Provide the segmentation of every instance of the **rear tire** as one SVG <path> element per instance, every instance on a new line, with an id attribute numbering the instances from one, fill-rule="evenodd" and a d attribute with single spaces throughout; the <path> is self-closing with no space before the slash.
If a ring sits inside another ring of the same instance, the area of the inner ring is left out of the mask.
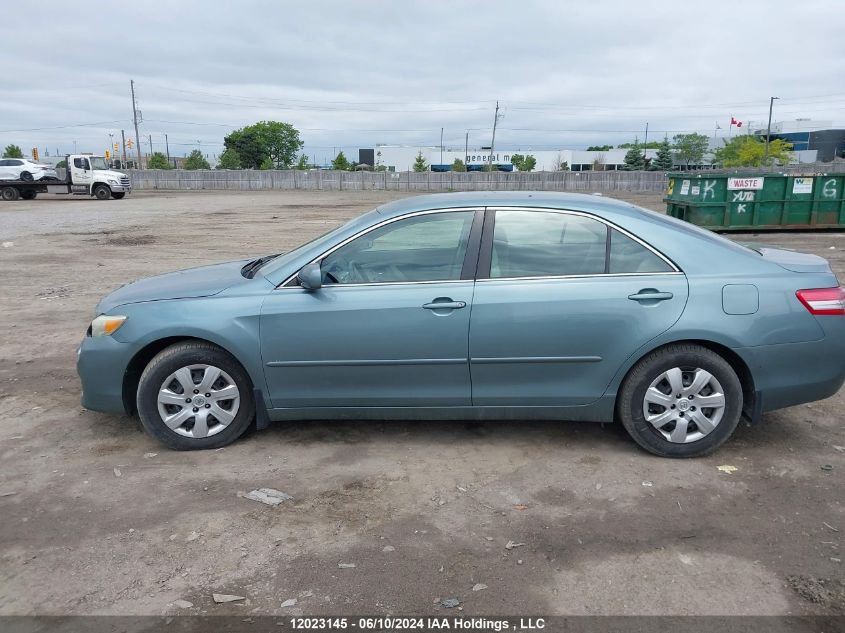
<path id="1" fill-rule="evenodd" d="M 108 200 L 111 196 L 111 190 L 105 185 L 99 185 L 95 187 L 93 193 L 97 200 Z"/>
<path id="2" fill-rule="evenodd" d="M 217 346 L 204 342 L 195 341 L 176 344 L 165 349 L 153 358 L 142 373 L 137 392 L 137 409 L 144 429 L 151 435 L 172 449 L 181 450 L 213 449 L 228 445 L 245 433 L 254 418 L 254 403 L 251 380 L 245 370 L 232 356 Z M 207 376 L 209 384 L 203 386 Z"/>
<path id="3" fill-rule="evenodd" d="M 111 194 L 114 199 L 118 199 L 119 200 L 124 198 L 126 194 L 124 193 L 126 192 L 112 192 Z"/>
<path id="4" fill-rule="evenodd" d="M 20 197 L 25 200 L 33 200 L 37 197 L 37 192 L 32 190 L 23 190 L 25 191 L 21 192 Z"/>
<path id="5" fill-rule="evenodd" d="M 652 352 L 637 363 L 625 378 L 617 398 L 617 411 L 622 424 L 637 444 L 649 452 L 664 457 L 682 458 L 703 456 L 716 450 L 731 436 L 739 423 L 743 404 L 743 390 L 737 374 L 726 360 L 711 350 L 694 344 L 674 344 Z"/>
<path id="6" fill-rule="evenodd" d="M 8 186 L 4 187 L 0 191 L 0 196 L 4 201 L 11 202 L 17 200 L 19 196 L 19 193 L 17 189 L 13 187 Z"/>
<path id="7" fill-rule="evenodd" d="M 26 171 L 22 171 L 20 174 L 20 179 L 25 182 L 32 182 L 34 181 L 34 177 L 31 173 Z"/>

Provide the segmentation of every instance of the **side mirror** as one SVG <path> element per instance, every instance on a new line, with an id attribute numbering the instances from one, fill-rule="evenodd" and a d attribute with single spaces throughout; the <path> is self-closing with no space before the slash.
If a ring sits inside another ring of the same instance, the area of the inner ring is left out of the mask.
<path id="1" fill-rule="evenodd" d="M 322 287 L 322 274 L 319 261 L 304 266 L 297 274 L 297 278 L 301 286 L 308 290 L 315 290 Z"/>

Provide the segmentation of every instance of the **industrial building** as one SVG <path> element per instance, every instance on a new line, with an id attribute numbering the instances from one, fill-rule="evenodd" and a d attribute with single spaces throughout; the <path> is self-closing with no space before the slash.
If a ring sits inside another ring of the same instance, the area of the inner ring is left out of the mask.
<path id="1" fill-rule="evenodd" d="M 418 154 L 422 153 L 425 160 L 433 171 L 448 171 L 455 160 L 459 159 L 466 164 L 469 171 L 479 171 L 490 162 L 490 148 L 478 148 L 426 146 L 376 145 L 373 149 L 359 149 L 358 162 L 374 167 L 383 166 L 389 171 L 411 171 Z M 624 159 L 627 149 L 615 149 L 604 151 L 568 150 L 533 150 L 529 147 L 524 149 L 512 148 L 493 149 L 492 163 L 500 170 L 508 171 L 515 170 L 510 160 L 514 154 L 531 155 L 537 160 L 534 171 L 556 171 L 561 163 L 565 162 L 570 170 L 575 171 L 603 170 L 608 171 L 622 170 L 624 163 Z M 646 157 L 652 159 L 656 156 L 656 150 L 646 150 Z"/>
<path id="2" fill-rule="evenodd" d="M 838 158 L 845 158 L 845 128 L 835 128 L 832 121 L 814 121 L 810 119 L 802 118 L 789 121 L 773 122 L 771 128 L 771 139 L 781 139 L 792 144 L 794 152 L 799 153 L 799 162 L 808 162 L 804 156 L 809 155 L 813 156 L 812 160 L 820 162 L 830 162 Z M 753 135 L 765 137 L 768 130 L 764 127 L 760 129 L 755 129 Z"/>

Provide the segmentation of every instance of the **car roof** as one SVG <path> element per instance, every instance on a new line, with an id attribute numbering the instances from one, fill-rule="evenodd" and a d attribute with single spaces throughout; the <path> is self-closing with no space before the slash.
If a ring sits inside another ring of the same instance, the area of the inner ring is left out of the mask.
<path id="1" fill-rule="evenodd" d="M 602 216 L 625 215 L 623 216 L 641 215 L 647 211 L 629 203 L 598 195 L 558 192 L 531 191 L 468 192 L 447 193 L 413 196 L 384 204 L 375 210 L 384 217 L 393 217 L 418 211 L 459 207 L 534 207 L 571 210 L 597 213 Z"/>

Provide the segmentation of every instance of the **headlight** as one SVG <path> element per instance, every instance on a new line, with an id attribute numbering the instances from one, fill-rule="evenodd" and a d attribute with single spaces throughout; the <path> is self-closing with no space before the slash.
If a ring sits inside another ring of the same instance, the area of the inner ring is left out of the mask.
<path id="1" fill-rule="evenodd" d="M 108 179 L 108 182 L 113 185 L 117 185 L 118 183 L 118 181 L 113 179 Z"/>
<path id="2" fill-rule="evenodd" d="M 101 315 L 95 318 L 91 324 L 91 335 L 95 337 L 111 335 L 119 329 L 123 325 L 127 318 L 126 316 Z"/>

